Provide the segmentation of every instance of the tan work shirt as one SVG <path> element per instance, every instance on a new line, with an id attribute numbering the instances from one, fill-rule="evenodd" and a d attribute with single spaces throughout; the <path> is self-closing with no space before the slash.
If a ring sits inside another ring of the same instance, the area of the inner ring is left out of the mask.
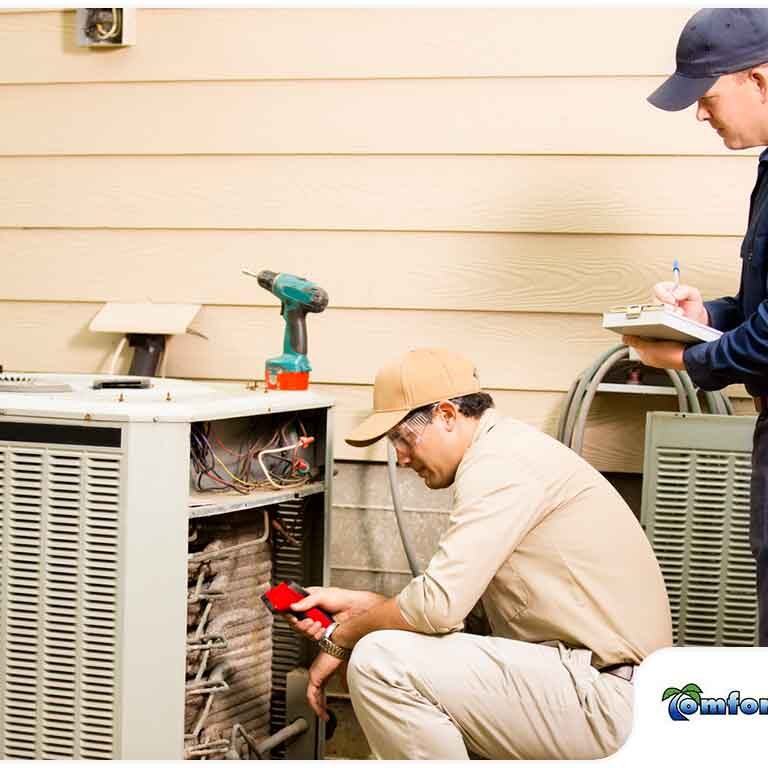
<path id="1" fill-rule="evenodd" d="M 425 572 L 405 587 L 396 600 L 405 619 L 418 631 L 432 635 L 460 629 L 464 619 L 480 598 L 494 635 L 529 642 L 561 641 L 569 647 L 591 649 L 596 667 L 625 662 L 637 663 L 657 648 L 672 645 L 670 609 L 663 578 L 651 546 L 631 510 L 610 483 L 578 455 L 554 439 L 521 422 L 503 416 L 491 408 L 482 415 L 471 444 L 457 469 L 450 524 Z"/>

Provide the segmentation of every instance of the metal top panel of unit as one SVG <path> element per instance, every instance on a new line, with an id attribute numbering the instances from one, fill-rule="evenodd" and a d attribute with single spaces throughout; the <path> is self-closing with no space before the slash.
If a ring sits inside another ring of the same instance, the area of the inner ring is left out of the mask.
<path id="1" fill-rule="evenodd" d="M 173 379 L 150 378 L 148 388 L 93 388 L 94 381 L 114 382 L 138 377 L 81 374 L 15 373 L 0 374 L 0 417 L 30 417 L 119 422 L 189 422 L 332 407 L 333 398 L 312 391 L 279 391 L 247 390 L 243 384 L 227 383 L 212 384 Z M 23 391 L 3 391 L 2 382 L 16 382 Z M 49 391 L 61 388 L 66 391 Z"/>

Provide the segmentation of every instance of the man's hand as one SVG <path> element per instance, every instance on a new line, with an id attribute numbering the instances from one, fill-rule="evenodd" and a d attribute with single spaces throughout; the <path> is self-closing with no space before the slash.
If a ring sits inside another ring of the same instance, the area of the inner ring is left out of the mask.
<path id="1" fill-rule="evenodd" d="M 308 587 L 310 595 L 291 605 L 292 610 L 307 612 L 310 608 L 317 607 L 333 615 L 334 620 L 340 623 L 345 621 L 364 612 L 374 605 L 385 600 L 383 596 L 371 592 L 341 589 L 333 587 Z M 294 630 L 312 640 L 318 640 L 322 637 L 324 629 L 320 622 L 307 618 L 300 620 L 290 614 L 285 615 Z"/>
<path id="2" fill-rule="evenodd" d="M 664 304 L 673 306 L 677 313 L 705 325 L 709 325 L 709 318 L 700 292 L 697 288 L 686 285 L 675 286 L 674 282 L 669 281 L 657 283 L 654 287 L 654 298 Z"/>
<path id="3" fill-rule="evenodd" d="M 344 664 L 342 660 L 321 651 L 315 659 L 309 670 L 309 681 L 307 691 L 307 700 L 314 713 L 327 722 L 329 717 L 325 704 L 325 694 L 324 689 L 326 684 L 333 674 Z"/>
<path id="4" fill-rule="evenodd" d="M 648 366 L 662 369 L 685 370 L 683 355 L 686 345 L 673 341 L 656 341 L 639 337 L 624 335 L 621 342 L 635 349 L 642 362 Z"/>

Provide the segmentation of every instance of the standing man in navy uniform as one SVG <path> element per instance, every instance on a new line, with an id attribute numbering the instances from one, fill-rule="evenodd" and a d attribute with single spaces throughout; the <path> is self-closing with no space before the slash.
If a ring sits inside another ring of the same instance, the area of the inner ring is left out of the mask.
<path id="1" fill-rule="evenodd" d="M 722 337 L 713 342 L 685 345 L 675 342 L 650 341 L 627 335 L 623 342 L 636 349 L 643 363 L 654 367 L 686 370 L 695 384 L 704 390 L 717 390 L 734 383 L 743 383 L 754 399 L 759 415 L 754 435 L 751 498 L 751 549 L 756 560 L 759 619 L 759 645 L 768 647 L 768 289 L 766 285 L 768 257 L 768 149 L 760 155 L 756 184 L 751 196 L 747 231 L 741 247 L 742 267 L 740 287 L 736 296 L 704 302 L 698 289 L 663 281 L 654 287 L 656 299 L 676 307 L 681 314 L 723 331 Z M 768 146 L 768 8 L 706 8 L 696 13 L 685 25 L 677 45 L 677 71 L 647 98 L 651 104 L 663 110 L 679 111 L 697 102 L 696 119 L 710 124 L 730 150 Z"/>

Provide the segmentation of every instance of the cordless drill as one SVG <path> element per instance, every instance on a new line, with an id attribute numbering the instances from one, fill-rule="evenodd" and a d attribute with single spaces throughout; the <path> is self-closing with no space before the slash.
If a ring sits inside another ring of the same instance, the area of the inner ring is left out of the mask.
<path id="1" fill-rule="evenodd" d="M 257 278 L 259 285 L 274 294 L 282 302 L 281 313 L 285 321 L 283 354 L 266 360 L 265 369 L 266 388 L 276 390 L 303 390 L 308 388 L 311 367 L 307 354 L 308 348 L 306 326 L 306 316 L 308 312 L 319 313 L 325 309 L 328 303 L 328 295 L 323 289 L 304 278 L 284 273 L 276 273 L 265 269 L 256 274 L 244 269 L 243 273 Z"/>

